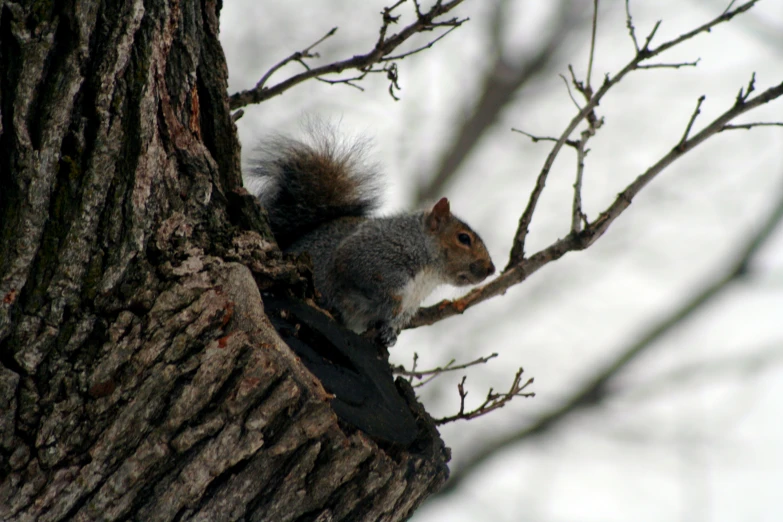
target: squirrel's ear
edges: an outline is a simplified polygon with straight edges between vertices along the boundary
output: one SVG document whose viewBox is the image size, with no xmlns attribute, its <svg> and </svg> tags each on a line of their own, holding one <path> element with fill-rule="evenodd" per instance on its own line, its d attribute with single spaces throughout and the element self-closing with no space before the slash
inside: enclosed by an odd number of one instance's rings
<svg viewBox="0 0 783 522">
<path fill-rule="evenodd" d="M 437 202 L 433 208 L 433 214 L 437 214 L 446 217 L 450 214 L 450 205 L 449 201 L 445 196 Z"/>
<path fill-rule="evenodd" d="M 450 219 L 450 206 L 449 201 L 446 197 L 442 197 L 435 205 L 427 218 L 427 223 L 430 230 L 434 231 L 438 229 L 446 222 Z"/>
</svg>

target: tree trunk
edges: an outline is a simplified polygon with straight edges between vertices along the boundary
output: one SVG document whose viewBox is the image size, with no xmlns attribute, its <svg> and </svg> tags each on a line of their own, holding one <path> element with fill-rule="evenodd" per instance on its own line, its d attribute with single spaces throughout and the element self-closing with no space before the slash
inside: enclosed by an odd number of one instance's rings
<svg viewBox="0 0 783 522">
<path fill-rule="evenodd" d="M 338 419 L 330 404 L 332 397 L 279 336 L 266 316 L 260 290 L 304 284 L 295 266 L 283 259 L 263 229 L 257 210 L 242 210 L 248 200 L 241 188 L 239 145 L 227 103 L 226 64 L 218 39 L 220 1 L 105 2 L 73 1 L 0 2 L 0 520 L 403 520 L 445 481 L 447 452 L 428 418 L 402 383 L 398 383 L 417 419 L 420 434 L 411 446 L 380 442 Z"/>
</svg>

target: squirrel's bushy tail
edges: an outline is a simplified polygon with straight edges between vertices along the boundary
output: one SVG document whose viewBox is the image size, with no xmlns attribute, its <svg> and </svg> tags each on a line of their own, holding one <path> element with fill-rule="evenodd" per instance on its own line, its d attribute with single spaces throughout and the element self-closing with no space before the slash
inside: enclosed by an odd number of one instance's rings
<svg viewBox="0 0 783 522">
<path fill-rule="evenodd" d="M 328 129 L 319 128 L 315 130 L 310 129 L 307 142 L 280 136 L 273 138 L 259 148 L 259 155 L 250 165 L 248 184 L 267 211 L 272 230 L 281 248 L 285 248 L 303 235 L 323 224 L 340 217 L 365 217 L 380 205 L 377 171 L 365 161 L 366 143 L 360 141 L 347 143 L 337 139 L 334 133 Z"/>
</svg>

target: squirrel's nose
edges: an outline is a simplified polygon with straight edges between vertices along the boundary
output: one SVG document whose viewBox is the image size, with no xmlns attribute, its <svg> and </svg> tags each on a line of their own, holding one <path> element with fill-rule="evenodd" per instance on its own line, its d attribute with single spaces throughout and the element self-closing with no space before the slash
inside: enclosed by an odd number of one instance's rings
<svg viewBox="0 0 783 522">
<path fill-rule="evenodd" d="M 473 275 L 478 278 L 483 279 L 493 274 L 495 270 L 494 264 L 490 261 L 486 263 L 479 261 L 475 261 L 470 265 L 470 270 Z"/>
</svg>

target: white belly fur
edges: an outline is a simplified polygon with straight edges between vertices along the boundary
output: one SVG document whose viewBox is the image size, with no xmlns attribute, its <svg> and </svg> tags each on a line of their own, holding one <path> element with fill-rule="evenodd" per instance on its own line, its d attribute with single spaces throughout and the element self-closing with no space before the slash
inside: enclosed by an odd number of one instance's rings
<svg viewBox="0 0 783 522">
<path fill-rule="evenodd" d="M 432 269 L 425 269 L 420 272 L 404 286 L 401 293 L 402 299 L 402 315 L 412 316 L 419 307 L 422 301 L 431 294 L 434 289 L 443 284 L 443 281 L 437 273 Z"/>
</svg>

